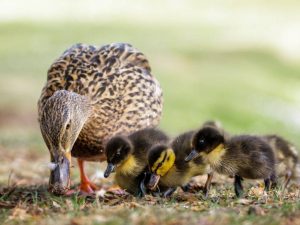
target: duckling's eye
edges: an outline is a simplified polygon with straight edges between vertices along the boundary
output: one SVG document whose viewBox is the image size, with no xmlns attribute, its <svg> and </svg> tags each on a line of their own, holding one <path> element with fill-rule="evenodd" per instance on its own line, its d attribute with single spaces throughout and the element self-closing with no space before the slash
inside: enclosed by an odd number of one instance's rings
<svg viewBox="0 0 300 225">
<path fill-rule="evenodd" d="M 120 156 L 121 154 L 121 148 L 118 148 L 116 154 L 116 156 Z"/>
<path fill-rule="evenodd" d="M 198 142 L 198 147 L 201 148 L 205 146 L 205 140 L 204 139 L 200 139 Z"/>
</svg>

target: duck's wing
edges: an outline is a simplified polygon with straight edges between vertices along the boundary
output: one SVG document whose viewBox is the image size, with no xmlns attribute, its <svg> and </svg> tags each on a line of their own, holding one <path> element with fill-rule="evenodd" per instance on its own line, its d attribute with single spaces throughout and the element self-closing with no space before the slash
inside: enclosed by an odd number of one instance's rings
<svg viewBox="0 0 300 225">
<path fill-rule="evenodd" d="M 118 119 L 122 119 L 124 123 L 132 116 L 137 114 L 143 117 L 146 115 L 150 118 L 149 125 L 152 124 L 151 118 L 160 116 L 162 108 L 162 91 L 158 82 L 151 74 L 151 69 L 145 55 L 133 47 L 129 44 L 119 43 L 113 43 L 99 48 L 89 45 L 81 44 L 77 44 L 66 50 L 51 66 L 48 71 L 47 81 L 42 91 L 38 104 L 39 112 L 48 98 L 52 96 L 55 91 L 63 89 L 75 92 L 79 94 L 87 96 L 95 107 L 95 114 L 104 109 L 106 111 L 105 115 L 109 114 L 116 118 L 110 118 L 113 120 Z M 116 132 L 122 132 L 122 129 L 115 128 Z"/>
<path fill-rule="evenodd" d="M 161 117 L 163 100 L 161 87 L 156 79 L 152 75 L 149 63 L 144 54 L 139 51 L 128 44 L 113 44 L 104 46 L 97 51 L 95 53 L 91 60 L 102 74 L 102 77 L 94 86 L 90 87 L 91 101 L 94 105 L 95 114 L 102 115 L 101 118 L 108 119 L 99 123 L 107 125 L 105 129 L 110 129 L 110 134 L 125 133 L 129 133 L 144 128 L 157 126 Z"/>
</svg>

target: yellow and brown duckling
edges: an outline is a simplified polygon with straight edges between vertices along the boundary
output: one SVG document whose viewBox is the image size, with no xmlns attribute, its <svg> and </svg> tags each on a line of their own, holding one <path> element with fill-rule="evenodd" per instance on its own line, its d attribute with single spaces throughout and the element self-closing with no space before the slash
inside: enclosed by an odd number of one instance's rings
<svg viewBox="0 0 300 225">
<path fill-rule="evenodd" d="M 113 136 L 118 133 L 128 134 L 140 129 L 157 126 L 161 118 L 162 106 L 162 91 L 158 82 L 151 73 L 150 65 L 145 55 L 129 44 L 119 43 L 114 43 L 100 47 L 82 44 L 77 44 L 66 50 L 51 66 L 48 71 L 47 81 L 42 91 L 38 104 L 38 113 L 41 132 L 50 154 L 51 161 L 55 166 L 50 175 L 49 188 L 52 193 L 65 194 L 70 189 L 70 176 L 71 156 L 76 157 L 79 163 L 81 179 L 80 191 L 91 192 L 96 188 L 88 179 L 84 172 L 83 161 L 105 161 L 104 143 Z"/>
<path fill-rule="evenodd" d="M 297 173 L 297 166 L 299 161 L 298 158 L 298 152 L 295 146 L 286 140 L 282 137 L 277 135 L 264 135 L 263 138 L 269 143 L 272 148 L 277 162 L 276 163 L 276 170 L 277 176 L 281 177 L 284 176 L 285 180 L 283 186 L 284 190 L 286 188 L 292 178 L 295 178 L 299 176 Z"/>
<path fill-rule="evenodd" d="M 150 180 L 148 186 L 151 190 L 155 189 L 158 184 L 160 189 L 170 188 L 165 194 L 165 196 L 172 193 L 178 186 L 183 187 L 188 184 L 192 177 L 199 175 L 207 174 L 211 171 L 209 165 L 204 163 L 201 157 L 199 157 L 189 162 L 185 162 L 185 158 L 192 150 L 191 142 L 195 131 L 191 131 L 180 135 L 174 139 L 170 145 L 159 145 L 155 146 L 149 151 L 148 158 L 148 163 L 151 174 Z M 210 182 L 212 177 L 212 173 L 209 177 L 204 189 L 206 194 L 210 186 Z"/>
<path fill-rule="evenodd" d="M 188 161 L 200 156 L 211 166 L 213 170 L 219 173 L 235 177 L 234 186 L 237 197 L 241 196 L 243 192 L 242 181 L 243 178 L 252 179 L 264 179 L 265 183 L 265 189 L 268 190 L 272 181 L 272 185 L 276 183 L 275 158 L 273 151 L 268 143 L 260 137 L 256 136 L 244 135 L 234 136 L 225 141 L 224 136 L 219 130 L 209 126 L 208 126 L 201 129 L 194 135 L 192 144 L 194 149 L 185 160 Z"/>
<path fill-rule="evenodd" d="M 150 149 L 153 145 L 168 143 L 169 138 L 163 131 L 156 129 L 148 129 L 139 130 L 133 133 L 128 136 L 117 135 L 110 139 L 106 146 L 106 155 L 108 164 L 104 174 L 107 178 L 114 169 L 116 173 L 115 176 L 115 180 L 118 185 L 123 189 L 136 196 L 142 197 L 146 192 L 144 182 L 147 170 L 148 170 L 147 161 L 147 154 Z"/>
</svg>

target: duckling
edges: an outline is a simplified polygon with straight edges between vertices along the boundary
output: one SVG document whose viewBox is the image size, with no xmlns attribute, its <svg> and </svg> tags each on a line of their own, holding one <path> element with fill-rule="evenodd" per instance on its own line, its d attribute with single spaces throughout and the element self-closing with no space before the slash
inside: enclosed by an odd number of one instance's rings
<svg viewBox="0 0 300 225">
<path fill-rule="evenodd" d="M 123 189 L 134 195 L 142 197 L 146 192 L 144 186 L 145 174 L 147 171 L 147 153 L 153 145 L 159 144 L 168 143 L 169 138 L 163 131 L 156 129 L 144 129 L 134 132 L 128 136 L 120 135 L 115 136 L 109 140 L 106 146 L 105 150 L 108 164 L 104 174 L 107 178 L 114 169 L 116 173 L 115 178 L 116 183 Z"/>
<path fill-rule="evenodd" d="M 47 81 L 42 91 L 38 104 L 38 113 L 41 132 L 50 154 L 51 162 L 57 166 L 51 171 L 49 183 L 49 191 L 58 194 L 65 194 L 70 188 L 70 179 L 71 157 L 77 157 L 81 176 L 80 191 L 91 193 L 98 188 L 91 183 L 84 172 L 84 161 L 91 161 L 102 162 L 106 160 L 104 149 L 106 141 L 118 133 L 128 134 L 137 130 L 149 127 L 156 127 L 160 121 L 163 104 L 162 91 L 158 81 L 151 73 L 151 68 L 145 55 L 129 44 L 121 43 L 112 43 L 101 47 L 83 44 L 76 44 L 65 51 L 51 66 L 48 71 Z"/>
<path fill-rule="evenodd" d="M 275 161 L 275 156 L 269 144 L 260 137 L 256 136 L 245 135 L 233 136 L 229 140 L 225 141 L 224 135 L 217 129 L 208 126 L 199 130 L 193 137 L 192 145 L 194 149 L 185 160 L 189 161 L 200 155 L 206 163 L 210 164 L 213 170 L 221 174 L 230 175 L 235 177 L 234 185 L 236 196 L 239 197 L 243 194 L 242 180 L 243 178 L 252 179 L 264 179 L 265 183 L 265 190 L 268 190 L 270 186 L 270 180 L 273 184 L 276 182 Z"/>
<path fill-rule="evenodd" d="M 291 179 L 291 178 L 295 178 L 297 175 L 296 169 L 298 162 L 298 152 L 295 146 L 293 145 L 283 138 L 277 135 L 272 134 L 274 135 L 265 135 L 261 136 L 263 139 L 269 143 L 274 153 L 276 161 L 275 167 L 277 176 L 280 177 L 284 176 L 285 180 L 283 184 L 283 189 L 285 189 L 289 183 Z M 225 140 L 227 140 L 230 138 L 230 134 L 226 131 L 224 129 L 222 125 L 219 121 L 209 120 L 205 122 L 204 122 L 202 126 L 210 126 L 214 127 L 220 131 L 224 136 Z"/>
<path fill-rule="evenodd" d="M 152 190 L 156 188 L 157 185 L 164 188 L 172 188 L 165 193 L 165 196 L 175 190 L 179 185 L 185 190 L 184 186 L 187 185 L 191 178 L 198 175 L 209 174 L 204 190 L 205 194 L 210 187 L 210 183 L 212 178 L 212 174 L 209 175 L 210 169 L 209 165 L 204 163 L 201 157 L 196 158 L 188 163 L 184 160 L 187 155 L 192 151 L 191 145 L 191 141 L 195 131 L 190 131 L 180 135 L 173 140 L 169 145 L 157 145 L 152 148 L 149 152 L 148 157 L 148 164 L 151 175 L 148 185 L 148 188 Z"/>
<path fill-rule="evenodd" d="M 280 176 L 285 176 L 285 180 L 283 185 L 283 189 L 285 189 L 289 183 L 292 177 L 297 177 L 296 166 L 297 168 L 298 160 L 298 152 L 296 148 L 293 144 L 290 143 L 282 137 L 277 135 L 265 135 L 263 136 L 262 136 L 270 145 L 271 146 L 275 156 L 277 162 L 276 169 L 277 176 L 282 177 Z"/>
</svg>

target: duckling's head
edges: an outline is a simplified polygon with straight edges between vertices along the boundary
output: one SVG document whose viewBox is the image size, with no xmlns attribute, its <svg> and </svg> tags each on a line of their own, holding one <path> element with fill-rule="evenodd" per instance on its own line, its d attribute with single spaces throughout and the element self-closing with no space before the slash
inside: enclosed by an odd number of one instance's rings
<svg viewBox="0 0 300 225">
<path fill-rule="evenodd" d="M 196 132 L 192 140 L 192 146 L 193 150 L 191 152 L 185 159 L 185 161 L 190 161 L 195 158 L 201 153 L 204 152 L 207 154 L 214 150 L 218 146 L 221 144 L 224 144 L 225 140 L 224 139 L 224 135 L 217 129 L 211 126 L 206 126 Z"/>
<path fill-rule="evenodd" d="M 223 130 L 223 126 L 221 122 L 216 120 L 209 120 L 205 121 L 202 125 L 202 127 L 209 126 L 216 128 L 219 130 Z"/>
<path fill-rule="evenodd" d="M 108 142 L 105 149 L 107 160 L 108 165 L 104 173 L 104 177 L 109 177 L 110 173 L 114 171 L 115 167 L 123 163 L 133 152 L 133 147 L 130 140 L 127 137 L 123 136 L 116 136 L 112 138 L 111 138 Z"/>
<path fill-rule="evenodd" d="M 165 145 L 156 145 L 150 149 L 148 156 L 148 164 L 151 175 L 148 185 L 147 185 L 149 189 L 154 190 L 157 185 L 161 176 L 162 178 L 171 168 L 174 164 L 175 160 L 175 155 L 174 150 Z"/>
<path fill-rule="evenodd" d="M 85 97 L 65 90 L 61 90 L 55 92 L 46 102 L 44 106 L 41 110 L 40 123 L 40 127 L 42 135 L 50 153 L 51 162 L 54 165 L 50 175 L 49 186 L 50 191 L 57 194 L 63 194 L 69 189 L 70 183 L 71 150 L 83 126 L 89 115 L 90 109 L 88 101 Z"/>
</svg>

